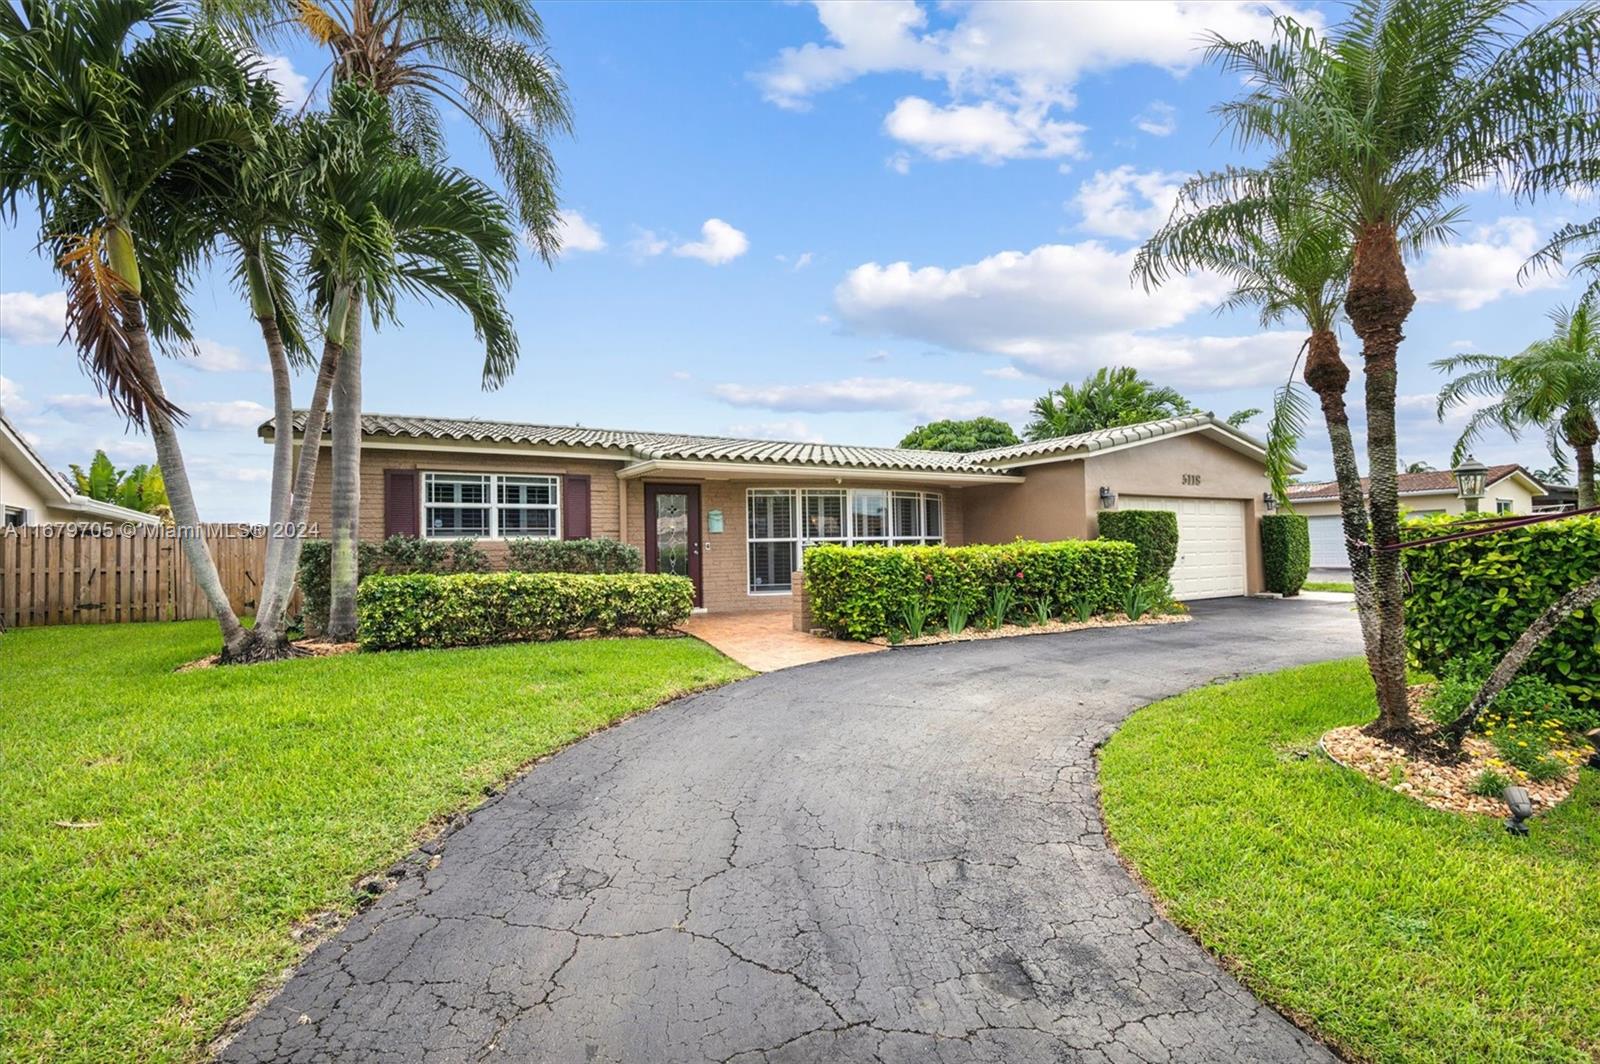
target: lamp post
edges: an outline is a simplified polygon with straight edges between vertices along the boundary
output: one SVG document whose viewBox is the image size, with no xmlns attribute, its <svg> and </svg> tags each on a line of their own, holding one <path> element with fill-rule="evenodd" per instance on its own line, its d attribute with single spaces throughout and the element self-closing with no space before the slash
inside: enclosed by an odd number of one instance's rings
<svg viewBox="0 0 1600 1064">
<path fill-rule="evenodd" d="M 1459 466 L 1452 470 L 1458 486 L 1458 494 L 1464 500 L 1466 512 L 1476 514 L 1479 510 L 1479 502 L 1485 494 L 1487 467 L 1470 455 Z"/>
</svg>

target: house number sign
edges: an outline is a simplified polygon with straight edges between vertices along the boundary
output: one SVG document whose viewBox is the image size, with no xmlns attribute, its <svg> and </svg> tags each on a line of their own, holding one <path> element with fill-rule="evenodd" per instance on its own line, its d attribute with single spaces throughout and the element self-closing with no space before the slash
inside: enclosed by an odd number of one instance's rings
<svg viewBox="0 0 1600 1064">
<path fill-rule="evenodd" d="M 1186 486 L 1199 486 L 1201 483 L 1201 475 L 1196 473 L 1186 473 L 1182 475 L 1182 483 Z"/>
</svg>

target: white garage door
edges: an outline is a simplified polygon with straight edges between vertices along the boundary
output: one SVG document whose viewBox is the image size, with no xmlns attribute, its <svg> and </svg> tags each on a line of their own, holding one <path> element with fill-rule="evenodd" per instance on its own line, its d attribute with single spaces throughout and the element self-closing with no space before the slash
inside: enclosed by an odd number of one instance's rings
<svg viewBox="0 0 1600 1064">
<path fill-rule="evenodd" d="M 1337 515 L 1308 516 L 1308 525 L 1310 545 L 1310 565 L 1314 568 L 1348 568 L 1350 563 L 1345 544 L 1341 517 Z"/>
<path fill-rule="evenodd" d="M 1184 600 L 1243 595 L 1247 593 L 1245 503 L 1241 500 L 1185 499 L 1135 496 L 1121 496 L 1118 501 L 1118 509 L 1169 510 L 1176 512 L 1179 532 L 1178 554 L 1171 576 L 1175 597 Z"/>
</svg>

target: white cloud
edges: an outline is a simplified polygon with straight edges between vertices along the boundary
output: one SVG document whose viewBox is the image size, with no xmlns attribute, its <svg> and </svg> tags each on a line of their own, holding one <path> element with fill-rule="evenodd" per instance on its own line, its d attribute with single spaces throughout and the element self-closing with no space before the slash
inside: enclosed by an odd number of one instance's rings
<svg viewBox="0 0 1600 1064">
<path fill-rule="evenodd" d="M 602 250 L 607 246 L 599 227 L 591 223 L 576 210 L 563 210 L 558 212 L 557 226 L 560 238 L 562 255 L 573 252 L 594 252 Z"/>
<path fill-rule="evenodd" d="M 669 242 L 657 235 L 654 231 L 636 227 L 636 235 L 627 244 L 630 254 L 637 258 L 653 257 L 661 254 L 669 248 Z"/>
<path fill-rule="evenodd" d="M 260 56 L 265 74 L 278 88 L 285 105 L 291 110 L 299 110 L 306 101 L 310 90 L 310 80 L 296 70 L 288 56 L 267 53 Z"/>
<path fill-rule="evenodd" d="M 783 411 L 815 413 L 823 412 L 905 410 L 924 413 L 942 410 L 972 394 L 972 387 L 961 384 L 899 378 L 854 377 L 835 381 L 757 386 L 728 383 L 714 386 L 711 393 L 731 405 Z"/>
<path fill-rule="evenodd" d="M 982 370 L 983 375 L 997 379 L 1006 380 L 1016 380 L 1023 379 L 1026 375 L 1012 364 L 999 367 Z"/>
<path fill-rule="evenodd" d="M 812 252 L 808 251 L 797 256 L 792 265 L 792 270 L 798 271 L 807 267 L 812 264 L 814 257 Z"/>
<path fill-rule="evenodd" d="M 35 293 L 24 291 L 0 293 L 0 339 L 8 343 L 26 346 L 55 346 L 62 338 L 65 326 L 67 303 L 65 292 Z"/>
<path fill-rule="evenodd" d="M 1152 101 L 1132 122 L 1139 130 L 1153 136 L 1163 137 L 1171 134 L 1177 130 L 1177 112 L 1175 107 L 1160 100 Z"/>
<path fill-rule="evenodd" d="M 1181 76 L 1200 62 L 1202 37 L 1209 30 L 1233 39 L 1264 39 L 1270 36 L 1273 8 L 1316 26 L 1323 21 L 1315 9 L 1247 1 L 1148 0 L 1137 4 L 1108 0 L 1062 4 L 954 4 L 928 8 L 909 0 L 874 3 L 817 0 L 815 6 L 826 40 L 782 49 L 773 62 L 754 77 L 768 100 L 782 107 L 803 110 L 815 95 L 863 76 L 888 73 L 913 74 L 944 83 L 948 104 L 900 100 L 885 124 L 890 135 L 942 159 L 971 154 L 988 159 L 1075 153 L 1078 128 L 1058 116 L 1075 105 L 1074 88 L 1080 77 L 1130 64 L 1151 65 Z M 930 26 L 930 11 L 938 11 L 942 25 Z"/>
<path fill-rule="evenodd" d="M 271 416 L 271 410 L 261 404 L 248 400 L 207 401 L 188 404 L 184 407 L 190 415 L 189 425 L 204 430 L 253 429 Z"/>
<path fill-rule="evenodd" d="M 1081 227 L 1090 233 L 1142 241 L 1167 220 L 1186 175 L 1178 172 L 1140 171 L 1129 165 L 1122 165 L 1111 171 L 1099 171 L 1081 184 L 1072 202 L 1082 214 Z"/>
<path fill-rule="evenodd" d="M 195 353 L 193 357 L 185 360 L 180 364 L 208 372 L 265 371 L 269 368 L 264 360 L 253 358 L 237 348 L 213 340 L 201 338 L 195 342 Z"/>
<path fill-rule="evenodd" d="M 694 258 L 713 266 L 725 264 L 741 256 L 748 250 L 749 242 L 745 233 L 719 218 L 710 218 L 701 227 L 702 237 L 700 241 L 682 243 L 672 249 L 675 256 Z"/>
<path fill-rule="evenodd" d="M 885 161 L 885 165 L 896 173 L 903 176 L 908 175 L 911 169 L 911 156 L 904 152 L 897 152 Z"/>
<path fill-rule="evenodd" d="M 973 156 L 990 165 L 1017 158 L 1081 156 L 1084 125 L 1051 118 L 1048 106 L 1036 104 L 1010 109 L 991 102 L 939 106 L 917 96 L 902 97 L 884 120 L 884 129 L 891 137 L 939 160 Z"/>
<path fill-rule="evenodd" d="M 730 425 L 728 429 L 729 435 L 745 438 L 814 443 L 824 442 L 821 436 L 813 432 L 805 420 L 795 419 L 789 419 Z"/>
<path fill-rule="evenodd" d="M 33 404 L 24 398 L 18 385 L 11 379 L 0 374 L 0 412 L 12 417 L 29 413 L 34 409 Z"/>
<path fill-rule="evenodd" d="M 66 414 L 79 415 L 94 413 L 113 413 L 113 408 L 109 398 L 103 395 L 84 393 L 67 393 L 48 396 L 46 403 L 46 409 Z"/>
<path fill-rule="evenodd" d="M 1421 303 L 1447 303 L 1459 310 L 1474 310 L 1507 295 L 1558 287 L 1564 282 L 1562 276 L 1542 271 L 1530 273 L 1524 284 L 1518 285 L 1518 273 L 1523 265 L 1542 243 L 1542 233 L 1530 218 L 1511 215 L 1477 228 L 1469 241 L 1448 245 L 1432 251 L 1411 271 L 1411 281 Z"/>
</svg>

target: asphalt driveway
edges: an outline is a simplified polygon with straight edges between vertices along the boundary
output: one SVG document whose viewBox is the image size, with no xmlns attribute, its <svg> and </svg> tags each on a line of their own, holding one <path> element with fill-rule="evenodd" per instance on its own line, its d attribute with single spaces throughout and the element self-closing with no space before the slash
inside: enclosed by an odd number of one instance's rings
<svg viewBox="0 0 1600 1064">
<path fill-rule="evenodd" d="M 1359 653 L 1359 629 L 1346 604 L 1228 599 L 1196 606 L 1194 623 L 904 649 L 783 670 L 679 702 L 578 743 L 536 768 L 449 838 L 430 871 L 409 876 L 315 953 L 223 1052 L 226 1061 L 1062 1061 L 1331 1061 L 1326 1052 L 1253 998 L 1156 912 L 1106 848 L 1096 808 L 1093 750 L 1133 708 L 1212 680 Z"/>
</svg>

